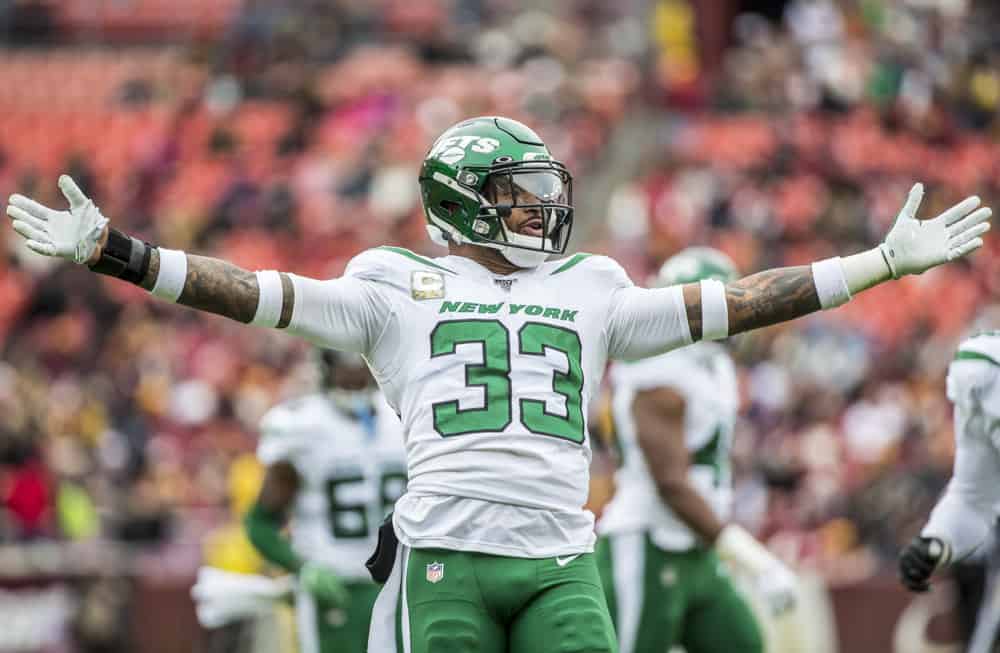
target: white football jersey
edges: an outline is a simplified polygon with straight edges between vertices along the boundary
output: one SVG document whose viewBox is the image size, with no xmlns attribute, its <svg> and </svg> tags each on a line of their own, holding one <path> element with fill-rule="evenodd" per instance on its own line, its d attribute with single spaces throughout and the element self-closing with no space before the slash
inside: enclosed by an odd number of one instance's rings
<svg viewBox="0 0 1000 653">
<path fill-rule="evenodd" d="M 282 461 L 292 464 L 300 476 L 300 488 L 295 499 L 290 527 L 293 547 L 303 558 L 324 562 L 344 578 L 369 580 L 369 575 L 363 564 L 374 549 L 378 528 L 406 487 L 405 453 L 401 424 L 384 400 L 378 395 L 374 413 L 361 413 L 358 418 L 345 413 L 325 394 L 313 394 L 277 405 L 263 417 L 257 454 L 262 463 L 269 465 Z"/>
<path fill-rule="evenodd" d="M 598 387 L 608 358 L 637 358 L 658 354 L 691 341 L 681 288 L 645 289 L 635 288 L 621 267 L 609 258 L 580 254 L 505 276 L 496 275 L 469 258 L 455 256 L 427 259 L 400 248 L 383 247 L 363 252 L 350 263 L 344 277 L 322 282 L 291 275 L 296 299 L 289 330 L 328 347 L 363 353 L 392 408 L 401 416 L 406 439 L 409 482 L 407 492 L 396 505 L 394 524 L 401 542 L 412 547 L 466 550 L 519 557 L 545 557 L 590 551 L 593 547 L 593 515 L 582 508 L 587 498 L 591 452 L 587 438 L 586 407 Z"/>
<path fill-rule="evenodd" d="M 654 542 L 665 550 L 687 550 L 698 544 L 698 538 L 661 499 L 638 441 L 632 403 L 637 392 L 668 386 L 685 398 L 685 443 L 690 454 L 689 479 L 723 521 L 730 515 L 732 492 L 729 457 L 738 405 L 738 389 L 733 361 L 722 346 L 711 342 L 701 342 L 685 349 L 632 363 L 616 363 L 611 371 L 614 392 L 612 402 L 613 419 L 623 458 L 622 466 L 616 474 L 616 493 L 604 512 L 598 530 L 602 535 L 648 530 Z"/>
<path fill-rule="evenodd" d="M 962 342 L 947 374 L 947 395 L 954 405 L 954 424 L 956 447 L 953 475 L 945 495 L 935 508 L 922 533 L 929 537 L 941 537 L 951 542 L 956 560 L 970 553 L 982 544 L 990 528 L 1000 514 L 1000 331 L 976 335 Z"/>
<path fill-rule="evenodd" d="M 989 444 L 1000 450 L 1000 433 L 997 428 L 1000 417 L 1000 353 L 1000 332 L 989 332 L 971 337 L 960 344 L 955 358 L 949 367 L 947 378 L 947 396 L 955 406 L 955 426 L 959 444 L 964 440 L 978 440 Z"/>
</svg>

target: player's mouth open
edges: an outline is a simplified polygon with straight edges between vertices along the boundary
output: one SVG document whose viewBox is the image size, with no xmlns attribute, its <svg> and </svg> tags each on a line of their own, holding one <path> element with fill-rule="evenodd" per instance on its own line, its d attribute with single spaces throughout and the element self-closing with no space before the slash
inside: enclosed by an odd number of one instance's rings
<svg viewBox="0 0 1000 653">
<path fill-rule="evenodd" d="M 518 233 L 524 235 L 541 237 L 544 233 L 544 221 L 540 218 L 529 218 L 520 224 L 517 229 Z"/>
</svg>

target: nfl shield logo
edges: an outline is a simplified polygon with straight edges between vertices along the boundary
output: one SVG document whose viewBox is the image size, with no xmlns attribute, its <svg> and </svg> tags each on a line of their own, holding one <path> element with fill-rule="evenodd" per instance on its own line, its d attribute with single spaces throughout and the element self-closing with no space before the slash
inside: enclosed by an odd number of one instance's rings
<svg viewBox="0 0 1000 653">
<path fill-rule="evenodd" d="M 495 284 L 505 292 L 510 292 L 513 284 L 516 279 L 494 279 Z"/>
<path fill-rule="evenodd" d="M 441 581 L 444 575 L 444 563 L 434 562 L 426 565 L 426 578 L 429 583 L 437 583 Z"/>
</svg>

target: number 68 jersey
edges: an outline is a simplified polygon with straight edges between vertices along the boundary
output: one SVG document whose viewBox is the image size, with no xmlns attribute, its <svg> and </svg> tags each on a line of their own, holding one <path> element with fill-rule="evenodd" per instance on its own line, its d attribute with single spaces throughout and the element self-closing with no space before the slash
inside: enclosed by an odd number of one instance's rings
<svg viewBox="0 0 1000 653">
<path fill-rule="evenodd" d="M 374 549 L 378 528 L 406 486 L 405 452 L 399 421 L 382 398 L 377 396 L 374 413 L 356 418 L 339 409 L 328 395 L 319 393 L 287 401 L 272 408 L 262 419 L 257 457 L 265 466 L 285 461 L 295 468 L 301 482 L 292 509 L 291 533 L 293 548 L 306 559 L 323 562 L 345 579 L 369 580 L 364 563 Z"/>
<path fill-rule="evenodd" d="M 654 355 L 691 342 L 681 288 L 643 289 L 635 287 L 620 266 L 609 258 L 580 254 L 501 277 L 468 258 L 456 256 L 427 259 L 402 249 L 385 247 L 367 251 L 353 259 L 343 277 L 322 282 L 291 275 L 296 301 L 288 329 L 326 347 L 363 353 L 389 404 L 401 418 L 406 440 L 408 487 L 395 509 L 394 526 L 401 541 L 411 547 L 477 551 L 488 554 L 535 558 L 586 552 L 593 549 L 593 516 L 582 508 L 587 498 L 591 452 L 587 438 L 586 407 L 597 389 L 609 358 L 634 359 Z"/>
</svg>

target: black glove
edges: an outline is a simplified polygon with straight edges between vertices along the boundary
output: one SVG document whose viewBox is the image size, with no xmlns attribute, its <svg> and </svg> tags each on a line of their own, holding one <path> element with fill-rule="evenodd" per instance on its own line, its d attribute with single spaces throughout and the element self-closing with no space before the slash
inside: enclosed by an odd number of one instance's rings
<svg viewBox="0 0 1000 653">
<path fill-rule="evenodd" d="M 934 571 L 940 566 L 947 563 L 950 556 L 949 546 L 937 538 L 928 538 L 917 536 L 902 551 L 899 558 L 899 573 L 902 584 L 910 590 L 916 592 L 926 592 L 930 586 L 929 580 Z"/>
</svg>

